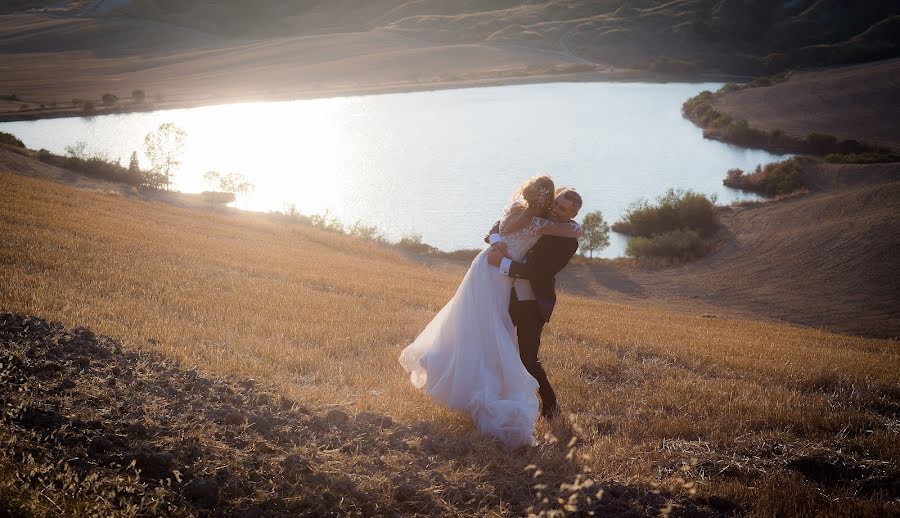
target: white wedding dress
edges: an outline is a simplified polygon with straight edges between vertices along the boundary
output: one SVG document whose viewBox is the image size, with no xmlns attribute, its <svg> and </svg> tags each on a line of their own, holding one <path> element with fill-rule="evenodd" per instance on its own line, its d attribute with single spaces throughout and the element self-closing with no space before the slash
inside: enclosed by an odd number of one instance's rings
<svg viewBox="0 0 900 518">
<path fill-rule="evenodd" d="M 440 404 L 469 415 L 481 434 L 498 439 L 508 448 L 535 444 L 534 433 L 538 412 L 537 381 L 528 373 L 519 356 L 516 332 L 508 312 L 513 279 L 487 263 L 487 247 L 475 258 L 453 298 L 445 305 L 412 343 L 402 351 L 399 360 L 414 386 L 422 389 Z M 540 237 L 540 228 L 551 222 L 535 217 L 530 225 L 504 237 L 510 257 L 519 262 Z"/>
</svg>

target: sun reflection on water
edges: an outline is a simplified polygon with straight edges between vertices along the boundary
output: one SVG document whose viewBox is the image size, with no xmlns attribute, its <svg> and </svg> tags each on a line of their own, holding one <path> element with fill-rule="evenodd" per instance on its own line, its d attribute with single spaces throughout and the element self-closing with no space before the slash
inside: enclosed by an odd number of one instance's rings
<svg viewBox="0 0 900 518">
<path fill-rule="evenodd" d="M 342 204 L 339 195 L 344 173 L 339 166 L 338 155 L 354 145 L 352 135 L 342 131 L 339 122 L 347 117 L 355 104 L 348 99 L 326 99 L 291 105 L 263 103 L 232 105 L 184 113 L 177 123 L 186 128 L 189 134 L 183 162 L 176 187 L 185 192 L 197 192 L 211 188 L 203 181 L 203 173 L 210 170 L 228 173 L 266 172 L 250 176 L 255 190 L 239 197 L 237 204 L 240 208 L 252 210 L 278 210 L 287 204 L 293 204 L 304 213 L 320 213 Z"/>
</svg>

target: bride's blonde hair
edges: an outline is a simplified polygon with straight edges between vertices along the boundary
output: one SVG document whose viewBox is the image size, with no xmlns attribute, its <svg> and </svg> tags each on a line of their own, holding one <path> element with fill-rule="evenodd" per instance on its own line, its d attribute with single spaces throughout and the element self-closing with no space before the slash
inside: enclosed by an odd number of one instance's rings
<svg viewBox="0 0 900 518">
<path fill-rule="evenodd" d="M 526 207 L 543 211 L 549 208 L 554 198 L 555 188 L 554 181 L 549 176 L 543 175 L 538 175 L 530 178 L 521 185 L 514 194 L 512 200 L 513 205 L 524 203 Z"/>
</svg>

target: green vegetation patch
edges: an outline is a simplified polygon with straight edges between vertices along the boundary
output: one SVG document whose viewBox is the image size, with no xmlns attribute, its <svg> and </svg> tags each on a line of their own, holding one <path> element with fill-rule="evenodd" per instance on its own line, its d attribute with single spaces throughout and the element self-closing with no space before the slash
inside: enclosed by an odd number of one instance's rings
<svg viewBox="0 0 900 518">
<path fill-rule="evenodd" d="M 690 228 L 705 236 L 711 235 L 719 226 L 718 218 L 715 208 L 716 197 L 697 193 L 691 190 L 682 190 L 670 189 L 663 195 L 658 197 L 655 205 L 644 199 L 639 199 L 630 206 L 621 220 L 615 223 L 612 227 L 614 231 L 632 236 L 650 237 L 675 230 Z"/>
<path fill-rule="evenodd" d="M 626 212 L 621 221 L 616 222 L 611 228 L 615 231 L 632 236 L 626 248 L 626 254 L 632 257 L 643 258 L 662 258 L 680 260 L 691 260 L 705 255 L 710 249 L 709 241 L 720 225 L 715 205 L 716 197 L 697 193 L 691 190 L 683 190 L 669 189 L 665 194 L 657 198 L 655 205 L 645 199 L 641 199 L 632 204 Z"/>
<path fill-rule="evenodd" d="M 796 157 L 785 161 L 768 164 L 764 166 L 758 165 L 752 173 L 746 173 L 738 168 L 729 170 L 723 184 L 730 187 L 758 193 L 769 197 L 792 193 L 805 187 L 805 183 L 800 158 Z"/>
<path fill-rule="evenodd" d="M 90 177 L 137 186 L 149 186 L 152 182 L 148 173 L 139 170 L 134 171 L 102 156 L 80 156 L 75 153 L 65 156 L 55 154 L 45 149 L 40 149 L 37 154 L 37 158 L 42 162 L 58 167 L 80 173 Z"/>
<path fill-rule="evenodd" d="M 675 259 L 685 261 L 701 257 L 708 252 L 709 244 L 697 231 L 690 229 L 680 229 L 649 237 L 637 237 L 630 239 L 626 247 L 626 255 L 633 257 L 653 258 L 662 259 Z"/>
<path fill-rule="evenodd" d="M 3 132 L 0 132 L 0 143 L 8 146 L 25 149 L 24 143 L 12 134 Z"/>
</svg>

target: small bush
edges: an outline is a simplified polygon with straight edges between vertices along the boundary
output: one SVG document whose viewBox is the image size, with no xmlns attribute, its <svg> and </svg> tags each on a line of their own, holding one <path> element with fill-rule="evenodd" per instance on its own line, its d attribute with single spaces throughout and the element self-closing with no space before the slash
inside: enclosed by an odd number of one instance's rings
<svg viewBox="0 0 900 518">
<path fill-rule="evenodd" d="M 399 247 L 408 251 L 413 252 L 418 254 L 429 255 L 435 254 L 439 252 L 437 248 L 422 242 L 422 236 L 418 234 L 411 235 L 402 237 L 398 244 Z"/>
<path fill-rule="evenodd" d="M 144 91 L 140 89 L 132 90 L 131 96 L 133 101 L 140 104 L 145 102 L 146 96 Z"/>
<path fill-rule="evenodd" d="M 384 240 L 383 234 L 381 232 L 378 227 L 365 225 L 358 221 L 349 228 L 348 234 L 351 236 L 366 240 L 380 242 Z"/>
<path fill-rule="evenodd" d="M 0 132 L 0 143 L 5 145 L 23 149 L 26 147 L 23 142 L 16 137 L 12 134 L 3 132 Z"/>
<path fill-rule="evenodd" d="M 658 198 L 655 206 L 644 199 L 638 200 L 627 210 L 622 220 L 613 225 L 613 230 L 632 236 L 648 237 L 680 229 L 690 228 L 705 236 L 714 233 L 719 224 L 715 206 L 716 197 L 697 193 L 691 190 L 681 190 L 669 189 L 666 193 Z"/>
<path fill-rule="evenodd" d="M 790 193 L 805 187 L 799 158 L 793 158 L 785 161 L 768 164 L 764 167 L 758 165 L 753 173 L 746 174 L 740 169 L 729 170 L 723 184 L 729 187 L 754 192 L 768 196 L 776 196 Z"/>
<path fill-rule="evenodd" d="M 85 114 L 89 114 L 87 115 L 93 114 L 96 112 L 96 108 L 93 102 L 94 101 L 87 100 L 89 101 L 84 101 L 81 106 L 82 112 Z"/>
<path fill-rule="evenodd" d="M 330 214 L 327 209 L 323 215 L 315 214 L 310 217 L 310 223 L 315 227 L 325 230 L 338 233 L 345 233 L 345 228 L 343 224 Z"/>
<path fill-rule="evenodd" d="M 747 120 L 739 120 L 731 123 L 725 128 L 724 137 L 730 142 L 750 147 L 759 147 L 765 144 L 768 139 L 767 134 L 763 131 L 751 127 Z"/>
<path fill-rule="evenodd" d="M 746 87 L 732 82 L 729 82 L 722 86 L 716 93 L 722 94 L 741 90 Z"/>
<path fill-rule="evenodd" d="M 707 253 L 709 246 L 697 231 L 690 229 L 679 229 L 649 237 L 635 237 L 630 239 L 626 247 L 626 255 L 637 258 L 676 259 L 686 261 L 701 257 Z"/>
<path fill-rule="evenodd" d="M 88 156 L 83 153 L 83 147 L 77 144 L 69 147 L 74 150 L 80 149 L 82 153 L 74 153 L 70 150 L 71 156 L 61 156 L 44 149 L 38 150 L 38 159 L 42 162 L 58 167 L 66 169 L 99 179 L 137 186 L 151 186 L 152 177 L 144 173 L 135 174 L 125 167 L 102 156 Z"/>
<path fill-rule="evenodd" d="M 283 205 L 283 210 L 274 212 L 274 217 L 293 223 L 297 223 L 311 225 L 311 218 L 303 214 L 297 209 L 296 204 L 285 202 Z"/>
<path fill-rule="evenodd" d="M 101 101 L 104 106 L 114 106 L 118 102 L 119 98 L 115 95 L 110 93 L 102 94 Z"/>
</svg>

